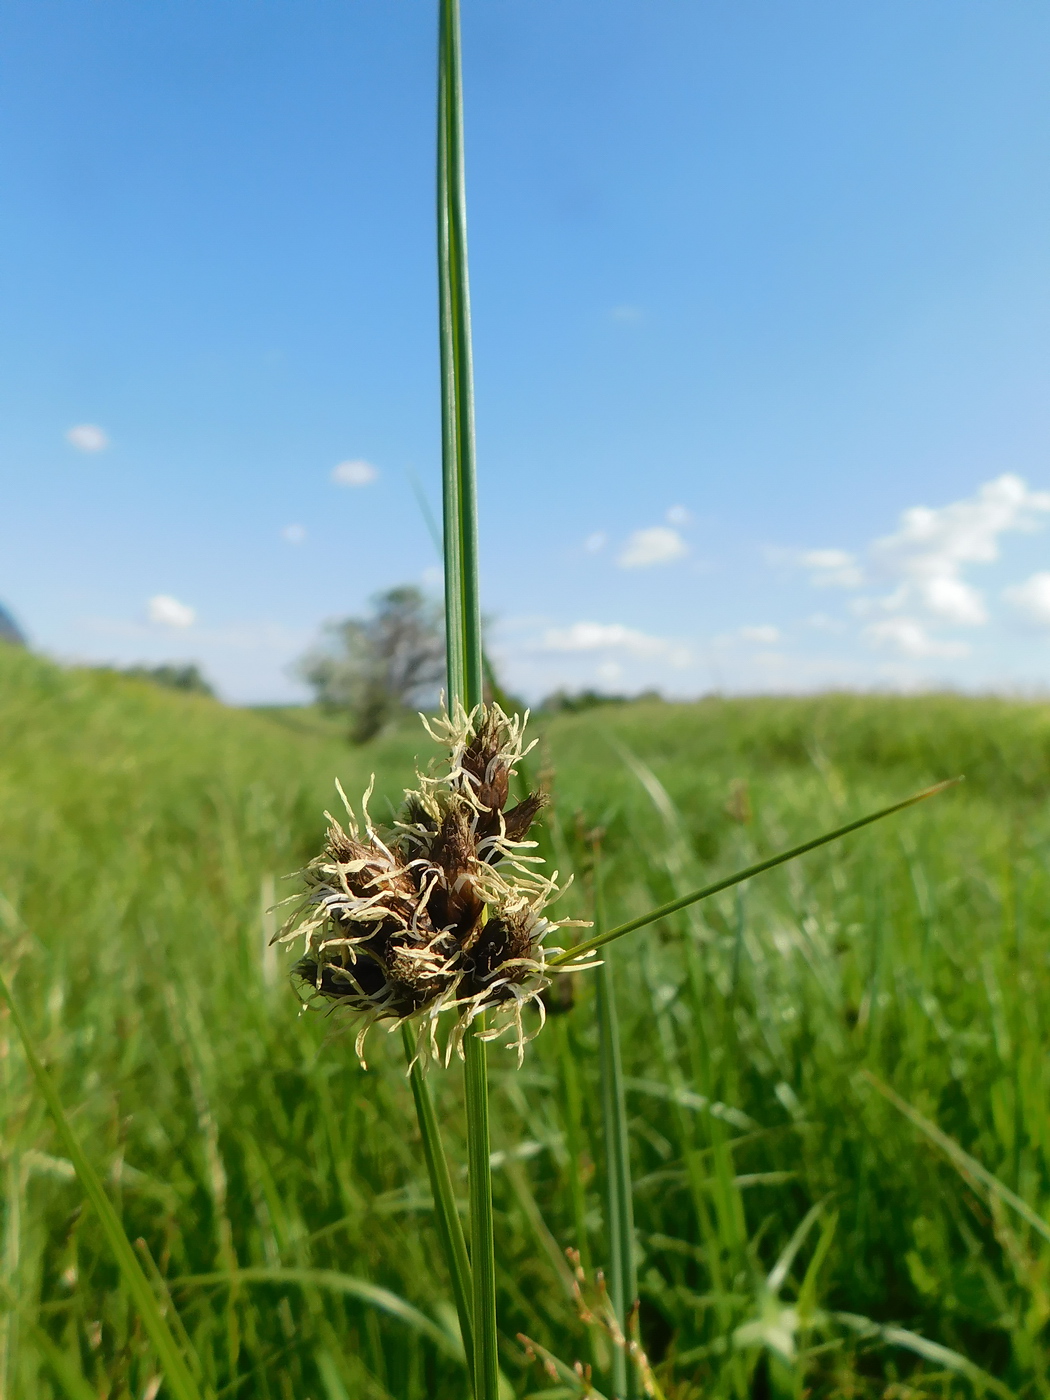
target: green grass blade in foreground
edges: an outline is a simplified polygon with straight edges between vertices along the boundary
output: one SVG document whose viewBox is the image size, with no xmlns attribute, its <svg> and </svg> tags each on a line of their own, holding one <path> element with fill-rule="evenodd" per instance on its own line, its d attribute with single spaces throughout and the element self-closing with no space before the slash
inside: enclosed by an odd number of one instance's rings
<svg viewBox="0 0 1050 1400">
<path fill-rule="evenodd" d="M 849 823 L 830 832 L 745 868 L 707 886 L 659 906 L 645 914 L 594 937 L 551 959 L 551 965 L 557 966 L 575 961 L 582 955 L 755 876 L 925 800 L 961 782 L 963 778 L 953 778 L 929 787 L 897 803 Z"/>
<path fill-rule="evenodd" d="M 606 1183 L 606 1229 L 609 1298 L 623 1339 L 612 1351 L 612 1392 L 617 1400 L 634 1400 L 637 1391 L 633 1366 L 629 1364 L 626 1345 L 628 1317 L 638 1290 L 633 1255 L 634 1217 L 625 1091 L 612 966 L 606 960 L 597 970 L 596 996 L 599 1028 L 599 1057 Z M 599 855 L 596 846 L 594 868 L 596 921 L 600 928 L 605 921 Z"/>
<path fill-rule="evenodd" d="M 438 103 L 438 177 L 437 202 L 443 477 L 443 531 L 449 708 L 459 699 L 468 711 L 483 698 L 482 638 L 478 565 L 474 414 L 469 282 L 467 259 L 459 7 L 458 0 L 440 0 Z"/>
<path fill-rule="evenodd" d="M 97 1391 L 84 1377 L 69 1355 L 63 1351 L 20 1303 L 16 1295 L 4 1284 L 0 1282 L 0 1291 L 4 1295 L 8 1308 L 19 1317 L 20 1323 L 30 1337 L 35 1347 L 69 1400 L 98 1400 Z"/>
<path fill-rule="evenodd" d="M 962 1177 L 972 1185 L 974 1181 L 980 1182 L 988 1192 L 1008 1205 L 1045 1239 L 1050 1240 L 1050 1224 L 979 1162 L 971 1156 L 953 1139 L 920 1113 L 871 1072 L 865 1069 L 861 1071 L 862 1076 L 932 1142 L 944 1152 Z"/>
<path fill-rule="evenodd" d="M 990 1392 L 999 1396 L 1004 1400 L 1015 1400 L 1015 1393 L 1000 1381 L 961 1354 L 908 1329 L 879 1324 L 864 1316 L 842 1312 L 828 1314 L 831 1319 L 848 1328 L 862 1338 L 876 1340 L 908 1351 L 942 1368 L 963 1376 L 973 1384 L 979 1393 Z"/>
<path fill-rule="evenodd" d="M 472 1287 L 468 1255 L 444 1148 L 429 1086 L 422 1068 L 417 1061 L 412 1065 L 410 1079 L 426 1160 L 440 1241 L 449 1269 L 468 1369 L 473 1377 Z M 408 1027 L 402 1027 L 405 1054 L 412 1062 L 415 1053 L 412 1033 Z"/>
<path fill-rule="evenodd" d="M 496 1315 L 495 1274 L 486 1045 L 478 1036 L 484 1031 L 484 1015 L 475 1021 L 475 1028 L 465 1039 L 465 1079 L 467 1114 L 474 1336 L 474 1381 L 477 1400 L 498 1400 L 499 1388 Z"/>
<path fill-rule="evenodd" d="M 215 1286 L 230 1287 L 253 1283 L 267 1284 L 284 1283 L 307 1289 L 318 1289 L 355 1298 L 399 1320 L 430 1341 L 447 1357 L 463 1363 L 464 1357 L 453 1336 L 417 1308 L 389 1290 L 335 1270 L 306 1268 L 256 1266 L 234 1271 L 182 1276 L 169 1281 L 172 1288 L 211 1287 Z"/>
<path fill-rule="evenodd" d="M 57 1130 L 87 1196 L 98 1216 L 136 1310 L 156 1350 L 171 1393 L 178 1400 L 201 1400 L 201 1393 L 194 1381 L 118 1217 L 97 1174 L 84 1153 L 66 1115 L 61 1101 L 48 1073 L 37 1055 L 26 1023 L 4 980 L 0 977 L 0 995 L 8 1007 L 33 1075 L 50 1111 Z"/>
</svg>

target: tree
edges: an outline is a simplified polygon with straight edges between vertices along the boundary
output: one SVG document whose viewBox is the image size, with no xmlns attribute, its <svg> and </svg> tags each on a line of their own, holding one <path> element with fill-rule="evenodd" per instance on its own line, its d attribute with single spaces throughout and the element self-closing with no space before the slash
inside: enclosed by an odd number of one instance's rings
<svg viewBox="0 0 1050 1400">
<path fill-rule="evenodd" d="M 10 644 L 23 647 L 27 645 L 26 638 L 10 613 L 0 603 L 0 641 L 6 642 Z"/>
<path fill-rule="evenodd" d="M 442 609 L 413 586 L 401 586 L 375 596 L 370 618 L 349 618 L 326 625 L 324 643 L 301 660 L 297 671 L 314 691 L 317 703 L 332 712 L 347 712 L 351 717 L 350 740 L 361 743 L 375 735 L 400 710 L 434 704 L 445 673 L 445 648 Z"/>
</svg>

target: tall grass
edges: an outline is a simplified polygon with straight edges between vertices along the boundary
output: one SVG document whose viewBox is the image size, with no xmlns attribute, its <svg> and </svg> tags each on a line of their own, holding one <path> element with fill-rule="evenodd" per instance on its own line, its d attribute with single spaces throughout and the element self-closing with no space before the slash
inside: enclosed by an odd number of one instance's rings
<svg viewBox="0 0 1050 1400">
<path fill-rule="evenodd" d="M 1035 1213 L 1050 1220 L 1046 1047 L 1050 721 L 1043 707 L 942 698 L 843 698 L 709 702 L 567 716 L 544 727 L 544 762 L 554 773 L 557 858 L 587 872 L 594 827 L 604 827 L 604 889 L 611 924 L 961 766 L 968 783 L 919 810 L 677 914 L 615 945 L 643 1340 L 667 1395 L 744 1396 L 782 1372 L 815 1395 L 970 1394 L 982 1386 L 949 1358 L 960 1353 L 1016 1394 L 1049 1395 L 1044 1236 L 868 1084 L 865 1068 Z M 468 1377 L 399 1042 L 377 1038 L 366 1074 L 323 1016 L 288 1024 L 291 991 L 267 980 L 260 952 L 260 870 L 281 877 L 315 848 L 334 770 L 350 790 L 381 774 L 377 811 L 411 778 L 415 729 L 351 752 L 315 732 L 112 677 L 60 670 L 12 650 L 0 654 L 0 918 L 7 971 L 75 1129 L 133 1240 L 143 1238 L 213 1391 L 270 1397 L 462 1396 Z M 494 1219 L 502 1368 L 520 1396 L 559 1388 L 513 1339 L 521 1331 L 562 1359 L 609 1367 L 609 1342 L 580 1319 L 545 1240 L 604 1263 L 603 1138 L 593 977 L 585 977 L 518 1071 L 497 1052 L 491 1071 Z M 7 1396 L 68 1396 L 77 1377 L 97 1395 L 144 1394 L 161 1370 L 5 1020 L 0 1020 L 3 1212 L 0 1338 Z M 462 1094 L 456 1075 L 428 1074 L 460 1213 L 467 1209 Z M 678 840 L 610 739 L 641 760 L 666 793 Z M 772 1297 L 765 1283 L 813 1206 L 823 1205 Z M 575 912 L 591 915 L 586 879 Z M 737 797 L 748 781 L 751 821 Z"/>
</svg>

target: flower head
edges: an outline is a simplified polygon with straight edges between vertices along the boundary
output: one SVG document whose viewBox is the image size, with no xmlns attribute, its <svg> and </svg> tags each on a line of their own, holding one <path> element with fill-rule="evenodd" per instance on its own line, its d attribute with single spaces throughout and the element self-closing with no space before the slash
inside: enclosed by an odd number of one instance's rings
<svg viewBox="0 0 1050 1400">
<path fill-rule="evenodd" d="M 417 1055 L 438 1057 L 438 1019 L 448 1011 L 454 1018 L 446 1049 L 446 1063 L 479 1013 L 493 1011 L 493 1022 L 483 1038 L 495 1039 L 510 1029 L 520 1063 L 528 1039 L 522 1020 L 524 1006 L 535 1003 L 543 1023 L 542 991 L 551 983 L 547 960 L 546 934 L 573 921 L 549 921 L 542 911 L 559 892 L 556 874 L 543 876 L 528 832 L 547 798 L 534 792 L 508 807 L 514 764 L 522 758 L 524 720 L 506 715 L 498 705 L 478 706 L 469 716 L 459 705 L 432 725 L 423 719 L 429 735 L 448 750 L 447 771 L 420 773 L 392 827 L 383 830 L 372 823 L 367 806 L 372 787 L 363 795 L 361 824 L 337 783 L 349 820 L 346 828 L 331 816 L 324 850 L 302 872 L 307 888 L 278 937 L 283 941 L 304 937 L 306 950 L 294 969 L 310 999 L 322 998 L 361 1017 L 356 1053 L 362 1058 L 366 1031 L 377 1019 L 417 1025 Z M 595 965 L 589 960 L 559 970 Z"/>
</svg>

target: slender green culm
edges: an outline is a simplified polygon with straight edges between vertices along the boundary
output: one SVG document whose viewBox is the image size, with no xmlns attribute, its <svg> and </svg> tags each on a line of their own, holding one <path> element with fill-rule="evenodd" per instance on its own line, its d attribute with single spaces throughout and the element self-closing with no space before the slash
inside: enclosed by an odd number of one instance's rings
<svg viewBox="0 0 1050 1400">
<path fill-rule="evenodd" d="M 437 203 L 442 427 L 444 572 L 449 710 L 461 704 L 468 712 L 483 700 L 483 655 L 479 584 L 473 391 L 463 146 L 462 83 L 459 0 L 440 0 L 438 98 Z M 476 1400 L 498 1400 L 498 1370 L 487 1070 L 483 1015 L 466 1035 L 464 1046 L 470 1201 L 471 1266 L 473 1290 L 474 1383 Z"/>
<path fill-rule="evenodd" d="M 467 1248 L 456 1204 L 453 1186 L 429 1086 L 424 1071 L 415 1056 L 414 1038 L 409 1027 L 402 1026 L 402 1035 L 406 1056 L 411 1064 L 410 1081 L 424 1149 L 440 1241 L 449 1269 L 468 1369 L 473 1384 L 473 1361 L 472 1288 Z"/>
<path fill-rule="evenodd" d="M 497 1400 L 499 1390 L 493 1229 L 486 1046 L 479 1036 L 485 1029 L 482 1015 L 465 1042 L 465 1074 L 469 1172 L 471 1203 L 471 1239 L 474 1327 L 474 1380 L 476 1400 Z"/>
<path fill-rule="evenodd" d="M 584 954 L 600 947 L 766 871 L 934 796 L 962 781 L 962 778 L 953 778 L 932 786 L 890 806 L 840 827 L 828 833 L 749 866 L 709 885 L 656 907 L 647 913 L 594 937 L 551 959 L 548 965 L 557 966 L 574 961 Z"/>
<path fill-rule="evenodd" d="M 133 1303 L 156 1351 L 172 1397 L 176 1400 L 201 1400 L 201 1395 L 128 1238 L 98 1176 L 83 1150 L 70 1124 L 55 1086 L 37 1054 L 28 1027 L 4 980 L 0 977 L 0 996 L 6 1004 L 20 1039 L 30 1068 L 86 1195 L 97 1215 Z"/>
<path fill-rule="evenodd" d="M 608 1264 L 607 1283 L 609 1298 L 622 1341 L 613 1348 L 611 1381 L 614 1400 L 635 1400 L 637 1393 L 635 1372 L 627 1353 L 628 1318 L 638 1291 L 633 1249 L 634 1233 L 633 1192 L 630 1162 L 625 1090 L 612 965 L 606 960 L 596 971 L 596 995 L 599 1030 L 599 1051 L 606 1186 L 606 1245 Z M 599 929 L 605 924 L 599 848 L 594 849 L 595 920 Z"/>
<path fill-rule="evenodd" d="M 482 634 L 479 589 L 473 384 L 463 148 L 462 83 L 458 0 L 440 0 L 438 97 L 437 202 L 443 486 L 443 542 L 449 709 L 459 700 L 468 711 L 483 698 Z"/>
</svg>

